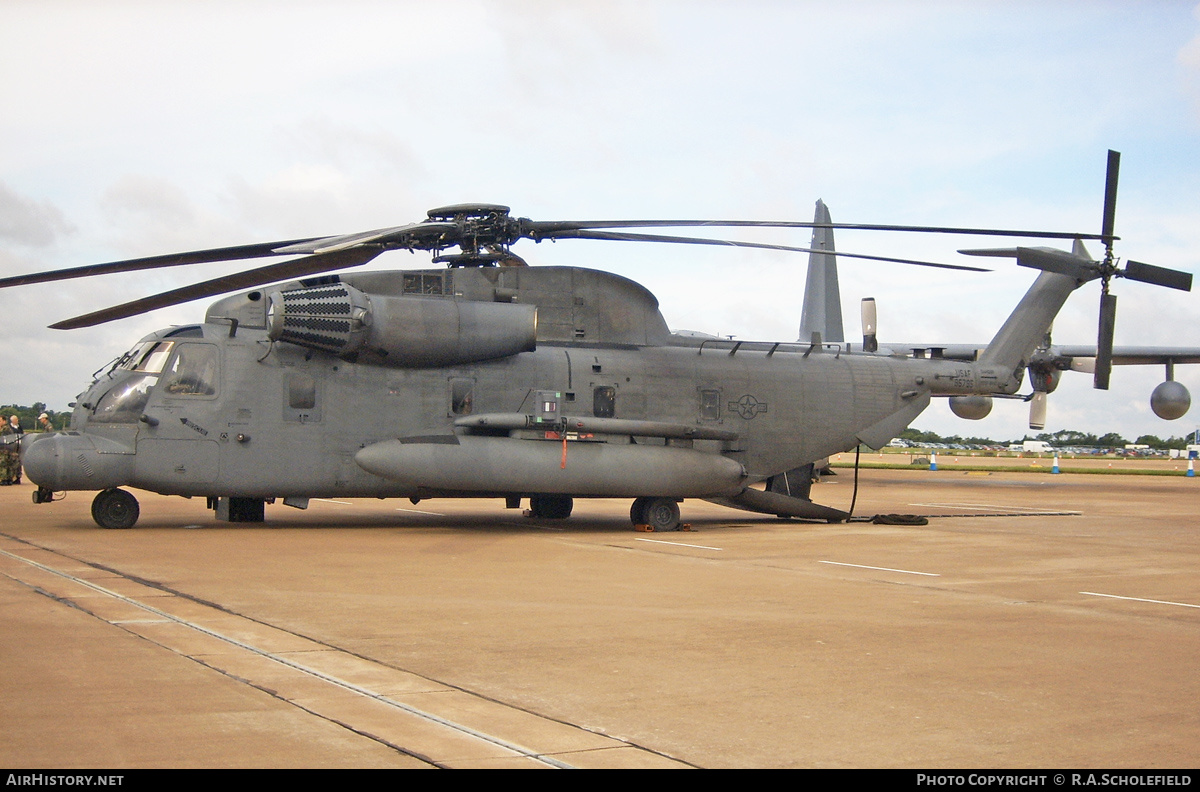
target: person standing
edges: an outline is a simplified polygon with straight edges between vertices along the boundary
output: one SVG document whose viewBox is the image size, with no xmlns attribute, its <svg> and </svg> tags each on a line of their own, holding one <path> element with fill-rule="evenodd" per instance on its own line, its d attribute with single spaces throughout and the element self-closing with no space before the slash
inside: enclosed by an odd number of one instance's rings
<svg viewBox="0 0 1200 792">
<path fill-rule="evenodd" d="M 18 416 L 14 414 L 9 421 L 4 421 L 0 415 L 0 443 L 4 444 L 0 448 L 0 485 L 20 484 L 21 479 L 20 460 L 19 455 L 21 427 Z"/>
</svg>

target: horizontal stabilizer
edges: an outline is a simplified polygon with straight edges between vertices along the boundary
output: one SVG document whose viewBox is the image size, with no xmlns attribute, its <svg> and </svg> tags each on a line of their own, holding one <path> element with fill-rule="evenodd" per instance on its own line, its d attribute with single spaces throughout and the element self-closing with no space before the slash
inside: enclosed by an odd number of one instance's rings
<svg viewBox="0 0 1200 792">
<path fill-rule="evenodd" d="M 1184 364 L 1200 364 L 1200 347 L 1136 346 L 1115 346 L 1112 355 L 1113 365 L 1162 365 L 1167 363 Z M 1092 372 L 1097 351 L 1096 345 L 1056 345 L 1034 352 L 1029 361 L 1047 360 L 1058 361 L 1075 371 Z M 929 350 L 937 350 L 939 355 L 945 359 L 971 361 L 977 360 L 985 344 L 964 344 L 896 343 L 883 351 L 895 355 L 911 355 L 915 349 L 927 354 Z"/>
<path fill-rule="evenodd" d="M 1069 252 L 1047 247 L 1017 247 L 994 249 L 965 249 L 957 251 L 963 254 L 975 256 L 1015 258 L 1020 266 L 1062 274 L 1084 282 L 1100 277 L 1100 272 L 1095 262 L 1088 258 Z"/>
</svg>

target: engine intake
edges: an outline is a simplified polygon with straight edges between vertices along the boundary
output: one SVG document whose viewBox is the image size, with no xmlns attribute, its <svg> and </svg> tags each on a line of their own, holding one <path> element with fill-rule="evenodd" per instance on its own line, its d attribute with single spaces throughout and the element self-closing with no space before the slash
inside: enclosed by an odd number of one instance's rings
<svg viewBox="0 0 1200 792">
<path fill-rule="evenodd" d="M 283 341 L 336 354 L 345 354 L 355 351 L 362 345 L 370 315 L 370 303 L 365 294 L 344 284 L 339 283 L 324 286 L 290 290 L 273 293 L 268 297 L 267 320 L 268 337 L 274 341 Z"/>
</svg>

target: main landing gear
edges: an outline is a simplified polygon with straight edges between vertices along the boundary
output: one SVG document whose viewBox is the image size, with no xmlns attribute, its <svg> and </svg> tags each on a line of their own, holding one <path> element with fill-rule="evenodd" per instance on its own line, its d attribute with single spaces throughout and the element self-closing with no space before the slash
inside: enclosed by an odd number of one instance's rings
<svg viewBox="0 0 1200 792">
<path fill-rule="evenodd" d="M 560 495 L 532 495 L 530 499 L 530 506 L 529 515 L 536 518 L 549 519 L 565 519 L 571 515 L 573 508 L 573 500 L 570 496 Z"/>
<path fill-rule="evenodd" d="M 679 530 L 680 526 L 680 513 L 678 502 L 675 498 L 663 497 L 640 497 L 633 502 L 630 512 L 630 519 L 636 528 L 650 530 L 656 532 L 667 532 Z"/>
<path fill-rule="evenodd" d="M 91 509 L 93 518 L 100 527 L 107 529 L 130 529 L 137 521 L 140 514 L 140 508 L 137 499 L 127 491 L 115 488 L 111 488 L 99 492 L 94 498 Z"/>
<path fill-rule="evenodd" d="M 641 497 L 634 500 L 630 512 L 630 519 L 634 526 L 640 530 L 656 532 L 668 532 L 680 530 L 681 525 L 680 518 L 679 500 L 671 497 Z M 565 495 L 541 494 L 531 496 L 529 506 L 526 516 L 543 519 L 565 519 L 571 515 L 573 508 L 573 498 Z M 510 499 L 510 504 L 518 504 L 520 499 Z"/>
</svg>

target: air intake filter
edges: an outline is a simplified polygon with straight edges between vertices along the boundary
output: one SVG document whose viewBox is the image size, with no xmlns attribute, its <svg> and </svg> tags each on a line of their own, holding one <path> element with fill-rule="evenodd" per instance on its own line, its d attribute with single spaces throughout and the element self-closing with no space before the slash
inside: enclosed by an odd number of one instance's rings
<svg viewBox="0 0 1200 792">
<path fill-rule="evenodd" d="M 369 315 L 369 301 L 363 293 L 345 284 L 335 284 L 277 292 L 269 296 L 268 313 L 268 337 L 274 341 L 285 341 L 306 347 L 343 355 L 355 350 L 362 344 Z"/>
</svg>

